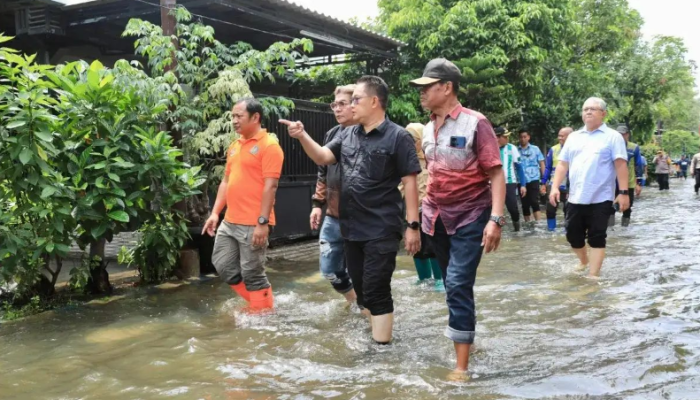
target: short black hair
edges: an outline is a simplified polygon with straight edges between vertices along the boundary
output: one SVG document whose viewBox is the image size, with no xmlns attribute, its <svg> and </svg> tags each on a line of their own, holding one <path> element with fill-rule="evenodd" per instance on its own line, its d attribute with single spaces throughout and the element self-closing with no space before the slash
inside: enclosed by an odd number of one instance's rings
<svg viewBox="0 0 700 400">
<path fill-rule="evenodd" d="M 383 79 L 377 76 L 370 75 L 366 75 L 358 79 L 356 83 L 358 84 L 364 84 L 366 88 L 372 92 L 379 100 L 381 106 L 385 111 L 388 105 L 389 87 Z"/>
<path fill-rule="evenodd" d="M 452 83 L 453 94 L 457 96 L 459 95 L 459 89 L 460 85 L 459 81 L 446 81 Z"/>
<path fill-rule="evenodd" d="M 262 104 L 257 99 L 253 98 L 243 98 L 236 102 L 236 105 L 243 103 L 245 104 L 246 110 L 251 117 L 256 113 L 259 114 L 259 119 L 261 123 L 264 116 L 264 110 Z"/>
<path fill-rule="evenodd" d="M 518 134 L 519 136 L 524 133 L 528 134 L 529 137 L 530 135 L 530 134 L 528 130 L 524 128 L 520 128 L 522 129 L 519 129 Z"/>
<path fill-rule="evenodd" d="M 499 126 L 495 128 L 494 127 L 494 131 L 497 136 L 500 134 L 504 134 L 506 132 L 505 128 Z"/>
</svg>

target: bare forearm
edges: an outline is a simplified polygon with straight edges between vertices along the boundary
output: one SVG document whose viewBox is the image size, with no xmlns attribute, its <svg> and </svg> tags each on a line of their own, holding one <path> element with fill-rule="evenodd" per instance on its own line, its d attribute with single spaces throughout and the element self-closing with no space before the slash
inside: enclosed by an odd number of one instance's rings
<svg viewBox="0 0 700 400">
<path fill-rule="evenodd" d="M 539 163 L 540 167 L 540 175 L 541 177 L 544 176 L 545 172 L 545 163 L 544 161 L 540 161 Z"/>
<path fill-rule="evenodd" d="M 311 138 L 305 131 L 304 134 L 299 140 L 304 150 L 309 157 L 318 165 L 331 165 L 336 163 L 335 157 L 331 151 L 327 148 L 320 145 Z"/>
<path fill-rule="evenodd" d="M 500 166 L 492 168 L 489 172 L 489 176 L 491 181 L 492 201 L 492 214 L 499 216 L 504 215 L 504 207 L 506 191 L 505 177 L 503 169 Z"/>
<path fill-rule="evenodd" d="M 618 186 L 620 190 L 629 190 L 629 171 L 627 165 L 626 160 L 616 160 L 615 165 L 617 174 Z"/>
<path fill-rule="evenodd" d="M 557 165 L 557 167 L 555 170 L 555 174 L 552 183 L 552 188 L 559 188 L 567 174 L 568 170 L 568 163 L 560 160 Z"/>
<path fill-rule="evenodd" d="M 269 219 L 274 203 L 275 198 L 278 185 L 278 179 L 266 178 L 265 181 L 265 185 L 263 191 L 262 201 L 261 205 L 260 216 L 264 217 L 267 219 Z"/>
<path fill-rule="evenodd" d="M 404 185 L 404 189 L 406 205 L 406 217 L 407 221 L 411 222 L 415 221 L 419 221 L 419 217 L 418 190 L 416 176 L 407 177 L 403 178 L 402 181 Z"/>
<path fill-rule="evenodd" d="M 226 198 L 227 184 L 227 180 L 225 180 L 220 183 L 217 193 L 216 201 L 212 210 L 212 214 L 219 215 L 223 210 L 226 206 Z"/>
</svg>

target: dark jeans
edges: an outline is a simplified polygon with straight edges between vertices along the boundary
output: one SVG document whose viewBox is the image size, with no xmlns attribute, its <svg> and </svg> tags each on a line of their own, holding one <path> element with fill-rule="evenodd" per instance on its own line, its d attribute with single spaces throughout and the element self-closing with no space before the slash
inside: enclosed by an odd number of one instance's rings
<svg viewBox="0 0 700 400">
<path fill-rule="evenodd" d="M 546 213 L 547 219 L 555 219 L 558 206 L 553 206 L 548 200 L 547 204 Z M 568 197 L 568 190 L 560 189 L 560 201 L 563 205 L 562 209 L 566 218 L 566 208 Z"/>
<path fill-rule="evenodd" d="M 393 236 L 369 241 L 351 241 L 345 240 L 345 254 L 348 270 L 357 295 L 357 305 L 368 309 L 373 316 L 391 313 L 394 311 L 391 293 L 391 279 L 395 268 L 400 238 Z"/>
<path fill-rule="evenodd" d="M 540 207 L 539 202 L 540 194 L 539 190 L 540 185 L 539 181 L 533 181 L 526 184 L 527 193 L 526 195 L 522 200 L 523 215 L 527 217 L 531 215 L 531 211 L 534 212 L 540 212 Z"/>
<path fill-rule="evenodd" d="M 477 220 L 457 230 L 454 235 L 448 235 L 440 217 L 436 220 L 435 229 L 435 234 L 430 238 L 444 277 L 449 317 L 448 326 L 444 334 L 456 343 L 472 344 L 475 336 L 476 314 L 473 288 L 475 281 L 477 269 L 482 255 L 483 247 L 481 246 L 484 229 L 489 220 L 491 209 L 489 208 L 480 215 Z"/>
<path fill-rule="evenodd" d="M 511 217 L 512 222 L 518 222 L 520 219 L 520 215 L 518 207 L 518 197 L 520 197 L 519 188 L 519 184 L 515 183 L 506 184 L 506 194 L 505 201 L 506 207 Z"/>
<path fill-rule="evenodd" d="M 669 174 L 660 174 L 656 174 L 658 185 L 659 183 L 659 190 L 669 190 Z"/>
<path fill-rule="evenodd" d="M 687 169 L 685 170 L 681 169 L 679 173 L 678 178 L 679 178 L 683 177 L 681 178 L 687 179 Z"/>
<path fill-rule="evenodd" d="M 694 190 L 696 194 L 697 194 L 700 188 L 700 170 L 695 169 L 695 181 Z"/>
<path fill-rule="evenodd" d="M 629 202 L 630 200 L 629 208 L 621 215 L 625 218 L 629 218 L 631 217 L 632 207 L 633 206 L 635 193 L 633 188 L 629 188 Z M 619 189 L 616 189 L 615 196 L 617 197 L 619 194 Z"/>
<path fill-rule="evenodd" d="M 592 204 L 580 204 L 568 203 L 566 215 L 566 237 L 572 248 L 579 249 L 585 247 L 585 242 L 587 238 L 590 248 L 605 248 L 607 234 L 608 220 L 614 211 L 612 200 L 600 203 Z"/>
</svg>

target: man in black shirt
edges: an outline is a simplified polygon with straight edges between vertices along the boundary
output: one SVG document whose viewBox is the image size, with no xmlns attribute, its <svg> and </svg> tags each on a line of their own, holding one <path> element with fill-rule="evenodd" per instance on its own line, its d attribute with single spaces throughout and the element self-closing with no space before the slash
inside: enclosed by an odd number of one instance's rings
<svg viewBox="0 0 700 400">
<path fill-rule="evenodd" d="M 380 77 L 366 76 L 358 80 L 352 99 L 353 116 L 360 125 L 347 129 L 323 147 L 314 141 L 305 131 L 302 122 L 279 121 L 288 126 L 290 136 L 299 139 L 306 153 L 319 165 L 331 165 L 339 162 L 342 173 L 340 204 L 341 232 L 345 240 L 345 255 L 349 272 L 357 293 L 358 305 L 369 310 L 374 340 L 379 343 L 388 343 L 392 340 L 393 320 L 393 303 L 390 284 L 395 265 L 402 228 L 402 198 L 398 188 L 400 182 L 404 183 L 408 226 L 405 238 L 406 250 L 412 255 L 420 250 L 420 226 L 418 214 L 418 193 L 416 176 L 421 170 L 412 137 L 406 130 L 386 118 L 386 109 L 388 98 L 388 86 Z"/>
</svg>

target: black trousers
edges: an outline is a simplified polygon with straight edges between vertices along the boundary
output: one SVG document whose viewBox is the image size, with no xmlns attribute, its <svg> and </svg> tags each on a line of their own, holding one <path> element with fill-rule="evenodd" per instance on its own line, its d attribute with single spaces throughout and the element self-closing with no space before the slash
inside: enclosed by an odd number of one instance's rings
<svg viewBox="0 0 700 400">
<path fill-rule="evenodd" d="M 696 169 L 694 173 L 695 175 L 695 181 L 694 190 L 697 194 L 700 188 L 700 170 Z"/>
<path fill-rule="evenodd" d="M 669 190 L 669 174 L 660 174 L 656 174 L 658 185 L 659 183 L 659 190 Z"/>
<path fill-rule="evenodd" d="M 506 191 L 505 204 L 508 211 L 511 217 L 512 222 L 519 222 L 520 216 L 518 205 L 518 197 L 520 196 L 518 183 L 511 183 L 506 185 Z"/>
<path fill-rule="evenodd" d="M 592 204 L 578 204 L 568 203 L 566 215 L 566 237 L 572 248 L 577 249 L 583 248 L 587 239 L 588 243 L 591 248 L 605 248 L 607 234 L 608 220 L 614 211 L 612 200 L 600 203 Z"/>
<path fill-rule="evenodd" d="M 344 250 L 349 274 L 356 291 L 358 306 L 368 309 L 372 315 L 382 315 L 394 312 L 391 290 L 391 279 L 396 266 L 396 260 L 399 244 L 399 237 L 393 236 L 369 241 L 345 241 Z"/>
<path fill-rule="evenodd" d="M 546 208 L 546 213 L 547 219 L 552 219 L 556 218 L 556 212 L 558 207 L 553 206 L 548 200 Z M 568 190 L 560 190 L 560 201 L 563 206 L 562 209 L 566 218 L 566 209 L 568 198 Z"/>
<path fill-rule="evenodd" d="M 526 196 L 522 198 L 523 215 L 527 217 L 531 215 L 531 211 L 534 212 L 540 212 L 539 200 L 540 196 L 539 189 L 540 185 L 539 181 L 533 181 L 526 184 L 527 193 Z"/>
</svg>

